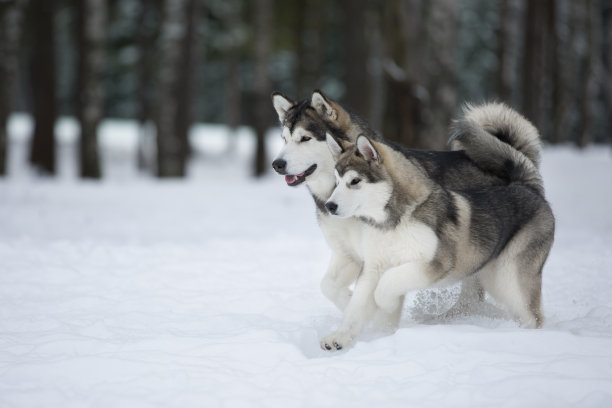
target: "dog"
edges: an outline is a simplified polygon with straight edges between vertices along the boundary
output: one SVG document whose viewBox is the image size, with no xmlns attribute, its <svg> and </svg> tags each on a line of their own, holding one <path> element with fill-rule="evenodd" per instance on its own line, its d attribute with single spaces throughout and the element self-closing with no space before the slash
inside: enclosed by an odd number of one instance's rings
<svg viewBox="0 0 612 408">
<path fill-rule="evenodd" d="M 359 220 L 352 218 L 341 219 L 330 215 L 324 206 L 335 186 L 334 168 L 335 161 L 326 144 L 326 132 L 339 141 L 353 144 L 359 135 L 364 135 L 373 140 L 381 140 L 380 136 L 370 128 L 366 121 L 326 96 L 316 89 L 309 98 L 296 102 L 277 92 L 272 94 L 272 102 L 279 119 L 285 144 L 272 163 L 274 170 L 285 177 L 287 184 L 293 187 L 303 184 L 307 186 L 314 200 L 318 222 L 332 253 L 330 262 L 321 282 L 321 292 L 342 311 L 351 299 L 350 285 L 355 282 L 362 268 L 361 239 L 361 226 Z M 468 155 L 470 149 L 451 152 L 423 152 L 416 150 L 408 150 L 429 172 L 432 178 L 444 186 L 460 189 L 470 187 L 508 184 L 507 179 L 484 171 L 478 163 Z M 505 129 L 504 123 L 500 123 L 500 134 L 511 134 L 509 142 L 518 149 L 529 148 L 537 141 L 537 132 L 515 132 Z M 457 305 L 451 310 L 462 311 L 480 289 L 475 281 L 473 286 L 464 281 Z M 387 316 L 382 314 L 378 320 L 380 328 L 393 330 L 399 319 L 398 315 Z M 482 126 L 498 126 L 494 120 L 481 114 Z"/>
<path fill-rule="evenodd" d="M 540 153 L 537 130 L 519 114 L 502 104 L 486 104 L 479 107 L 467 107 L 464 119 L 455 122 L 450 140 L 485 171 L 507 181 L 506 185 L 484 185 L 455 188 L 441 184 L 418 156 L 383 141 L 375 141 L 360 135 L 354 144 L 344 142 L 328 134 L 326 138 L 330 151 L 336 160 L 335 175 L 337 185 L 325 205 L 329 213 L 341 219 L 359 219 L 362 227 L 361 236 L 363 268 L 345 311 L 340 329 L 320 341 L 324 350 L 339 350 L 350 345 L 370 320 L 377 308 L 394 314 L 408 291 L 452 284 L 469 278 L 505 306 L 524 327 L 541 327 L 543 320 L 541 309 L 542 269 L 553 243 L 555 222 L 552 211 L 544 196 L 543 184 L 538 168 Z"/>
</svg>

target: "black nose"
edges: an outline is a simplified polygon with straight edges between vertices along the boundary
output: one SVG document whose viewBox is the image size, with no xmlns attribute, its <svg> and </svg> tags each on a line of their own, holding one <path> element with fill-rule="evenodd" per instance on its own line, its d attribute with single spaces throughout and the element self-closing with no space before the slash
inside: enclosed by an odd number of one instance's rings
<svg viewBox="0 0 612 408">
<path fill-rule="evenodd" d="M 330 214 L 336 214 L 336 213 L 338 206 L 336 203 L 332 202 L 327 202 L 325 205 L 325 206 Z"/>
<path fill-rule="evenodd" d="M 282 159 L 277 159 L 273 161 L 272 166 L 275 171 L 282 174 L 285 173 L 286 165 L 286 161 Z"/>
</svg>

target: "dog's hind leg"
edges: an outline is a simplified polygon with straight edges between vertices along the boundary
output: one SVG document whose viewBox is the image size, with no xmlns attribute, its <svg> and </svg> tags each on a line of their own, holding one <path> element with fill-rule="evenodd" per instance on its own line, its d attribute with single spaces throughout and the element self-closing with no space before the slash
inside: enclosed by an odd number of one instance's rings
<svg viewBox="0 0 612 408">
<path fill-rule="evenodd" d="M 450 309 L 441 315 L 440 317 L 444 319 L 451 319 L 456 317 L 469 315 L 477 304 L 484 301 L 484 289 L 477 276 L 474 274 L 462 280 L 461 285 L 461 290 L 457 301 L 452 305 Z"/>
<path fill-rule="evenodd" d="M 348 287 L 355 282 L 361 270 L 362 264 L 353 259 L 340 254 L 334 253 L 327 271 L 321 282 L 321 290 L 326 297 L 330 300 L 343 312 L 350 300 L 352 292 Z"/>
<path fill-rule="evenodd" d="M 538 230 L 532 231 L 525 229 L 522 233 L 516 236 L 493 264 L 488 266 L 479 274 L 485 290 L 497 300 L 507 306 L 524 327 L 533 328 L 540 328 L 543 323 L 543 316 L 541 309 L 542 270 L 552 244 L 552 231 L 548 234 Z"/>
</svg>

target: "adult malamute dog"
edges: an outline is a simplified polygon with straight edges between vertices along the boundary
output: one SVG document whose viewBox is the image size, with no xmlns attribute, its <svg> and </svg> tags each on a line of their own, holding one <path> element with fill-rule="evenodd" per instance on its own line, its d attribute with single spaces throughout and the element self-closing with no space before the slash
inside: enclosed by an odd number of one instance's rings
<svg viewBox="0 0 612 408">
<path fill-rule="evenodd" d="M 331 261 L 321 283 L 322 292 L 341 310 L 345 308 L 351 297 L 350 285 L 354 283 L 362 268 L 361 239 L 361 225 L 357 218 L 340 219 L 329 215 L 324 206 L 335 186 L 334 168 L 335 161 L 325 142 L 325 134 L 329 133 L 339 141 L 354 143 L 359 135 L 365 135 L 372 140 L 379 140 L 377 134 L 358 116 L 348 111 L 319 91 L 314 91 L 311 98 L 295 102 L 279 93 L 272 94 L 272 101 L 282 127 L 282 136 L 286 144 L 272 163 L 277 173 L 284 175 L 288 186 L 306 184 L 316 204 L 318 222 L 332 251 Z M 507 177 L 492 174 L 477 162 L 482 158 L 467 146 L 465 150 L 450 152 L 427 152 L 407 149 L 403 150 L 421 164 L 433 180 L 446 187 L 458 189 L 494 185 L 504 185 L 508 183 Z M 494 112 L 485 114 L 478 109 L 476 122 L 523 152 L 537 161 L 537 130 L 518 129 Z M 452 310 L 458 310 L 473 297 L 473 293 L 481 292 L 477 281 L 467 280 L 463 284 L 457 307 Z M 388 316 L 381 314 L 379 322 L 382 327 L 393 329 L 399 318 L 399 309 L 395 314 Z M 487 151 L 484 145 L 479 151 Z"/>
<path fill-rule="evenodd" d="M 543 319 L 540 308 L 542 269 L 553 241 L 554 219 L 551 209 L 545 199 L 541 177 L 536 166 L 539 160 L 538 132 L 520 115 L 501 104 L 490 104 L 475 108 L 468 108 L 464 119 L 456 123 L 452 138 L 484 170 L 508 181 L 507 185 L 448 187 L 436 180 L 422 161 L 394 146 L 359 135 L 355 144 L 346 144 L 328 135 L 327 142 L 337 162 L 335 167 L 337 186 L 325 205 L 329 212 L 341 218 L 357 218 L 362 222 L 361 251 L 363 269 L 347 307 L 342 325 L 337 332 L 321 340 L 323 349 L 340 349 L 350 344 L 365 326 L 378 307 L 390 313 L 401 307 L 402 298 L 407 291 L 452 283 L 471 277 L 489 293 L 508 308 L 525 327 L 540 327 Z"/>
</svg>

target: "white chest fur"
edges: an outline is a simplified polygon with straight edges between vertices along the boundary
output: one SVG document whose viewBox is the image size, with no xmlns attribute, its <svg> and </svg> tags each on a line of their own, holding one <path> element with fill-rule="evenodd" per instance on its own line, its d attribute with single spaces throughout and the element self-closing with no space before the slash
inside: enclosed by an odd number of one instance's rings
<svg viewBox="0 0 612 408">
<path fill-rule="evenodd" d="M 319 223 L 322 231 L 328 243 L 334 252 L 339 252 L 349 257 L 359 261 L 363 260 L 362 247 L 362 230 L 363 226 L 362 222 L 354 218 L 341 218 L 328 215 L 319 215 Z"/>
<path fill-rule="evenodd" d="M 432 260 L 436 252 L 438 241 L 436 234 L 430 227 L 422 223 L 409 219 L 402 221 L 396 228 L 389 230 L 383 230 L 364 224 L 362 235 L 364 260 L 369 267 L 383 272 L 387 269 L 409 262 L 418 261 L 428 262 Z"/>
</svg>

